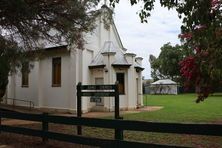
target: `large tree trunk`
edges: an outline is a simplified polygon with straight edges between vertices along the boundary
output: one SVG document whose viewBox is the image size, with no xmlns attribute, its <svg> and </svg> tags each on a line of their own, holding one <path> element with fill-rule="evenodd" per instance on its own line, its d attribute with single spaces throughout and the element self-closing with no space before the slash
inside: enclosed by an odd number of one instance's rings
<svg viewBox="0 0 222 148">
<path fill-rule="evenodd" d="M 0 89 L 0 99 L 5 95 L 6 89 Z"/>
<path fill-rule="evenodd" d="M 0 101 L 4 95 L 5 95 L 7 86 L 8 84 L 8 77 L 4 78 L 6 79 L 0 78 L 1 83 L 0 81 L 1 84 L 0 87 Z"/>
<path fill-rule="evenodd" d="M 8 83 L 8 77 L 10 69 L 10 65 L 4 57 L 0 57 L 0 100 L 5 94 Z"/>
</svg>

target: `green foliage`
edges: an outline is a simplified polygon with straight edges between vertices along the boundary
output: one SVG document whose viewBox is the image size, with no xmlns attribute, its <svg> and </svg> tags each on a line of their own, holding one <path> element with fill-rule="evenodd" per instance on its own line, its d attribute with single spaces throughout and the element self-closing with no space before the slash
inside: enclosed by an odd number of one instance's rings
<svg viewBox="0 0 222 148">
<path fill-rule="evenodd" d="M 94 27 L 94 22 L 95 18 L 100 12 L 93 8 L 98 5 L 99 0 L 86 0 L 82 1 L 76 0 L 49 0 L 45 1 L 41 0 L 1 0 L 0 3 L 0 98 L 4 95 L 5 91 L 8 81 L 8 76 L 9 72 L 15 72 L 16 67 L 21 66 L 21 64 L 28 61 L 35 56 L 35 52 L 30 50 L 34 50 L 39 49 L 40 42 L 48 43 L 59 44 L 64 41 L 73 45 L 76 45 L 77 48 L 82 49 L 84 44 L 83 33 L 91 31 Z"/>
<path fill-rule="evenodd" d="M 1 80 L 0 83 L 0 98 L 2 98 L 4 96 L 7 84 L 8 84 L 8 77 L 9 69 L 10 69 L 8 64 L 4 58 L 0 58 L 0 70 L 1 68 L 0 75 Z"/>
<path fill-rule="evenodd" d="M 154 80 L 155 80 L 168 78 L 173 80 L 179 82 L 181 81 L 180 70 L 179 62 L 183 59 L 184 55 L 184 53 L 180 45 L 173 46 L 169 44 L 171 43 L 166 43 L 168 44 L 164 44 L 161 48 L 161 52 L 158 58 L 154 58 L 151 54 L 150 58 L 151 70 L 152 68 L 151 75 Z"/>
<path fill-rule="evenodd" d="M 11 42 L 7 41 L 5 41 L 2 39 L 0 39 L 0 47 L 4 47 L 4 48 L 0 50 L 0 98 L 3 97 L 4 93 L 5 93 L 6 87 L 8 83 L 8 75 L 11 70 L 12 70 L 13 66 L 17 64 L 17 60 L 21 54 L 20 54 L 18 49 L 16 45 Z"/>
<path fill-rule="evenodd" d="M 13 42 L 23 44 L 19 45 L 29 49 L 34 47 L 34 46 L 39 39 L 49 40 L 47 42 L 59 43 L 62 38 L 77 45 L 81 49 L 83 44 L 82 32 L 87 32 L 93 29 L 93 23 L 94 19 L 98 12 L 92 8 L 98 4 L 99 0 L 87 0 L 83 1 L 75 0 L 49 0 L 45 1 L 39 0 L 40 1 L 32 0 L 2 0 L 0 3 L 0 25 L 1 31 L 6 32 L 0 34 L 0 38 L 13 41 Z"/>
<path fill-rule="evenodd" d="M 149 22 L 148 21 L 147 19 L 150 15 L 151 17 L 151 12 L 154 8 L 154 4 L 155 0 L 143 0 L 144 5 L 142 9 L 140 10 L 139 15 L 140 18 L 142 23 L 146 22 L 145 23 Z M 110 0 L 110 5 L 114 7 L 115 7 L 115 3 L 119 3 L 119 0 Z M 139 0 L 130 0 L 131 5 L 135 5 L 139 3 L 141 1 Z"/>
</svg>

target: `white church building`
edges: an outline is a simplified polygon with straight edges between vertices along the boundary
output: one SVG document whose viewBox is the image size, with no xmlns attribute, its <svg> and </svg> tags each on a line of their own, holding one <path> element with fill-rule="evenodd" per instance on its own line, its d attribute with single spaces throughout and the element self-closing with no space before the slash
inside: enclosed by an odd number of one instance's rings
<svg viewBox="0 0 222 148">
<path fill-rule="evenodd" d="M 7 98 L 11 98 L 32 101 L 35 108 L 42 108 L 72 112 L 76 112 L 77 106 L 77 94 L 76 85 L 81 81 L 83 85 L 106 84 L 113 84 L 117 81 L 119 82 L 120 102 L 120 110 L 130 110 L 138 107 L 143 106 L 142 85 L 142 58 L 136 56 L 136 54 L 127 52 L 122 43 L 116 27 L 112 19 L 108 29 L 103 20 L 104 15 L 99 15 L 96 21 L 96 26 L 93 32 L 85 34 L 85 38 L 86 44 L 84 45 L 84 49 L 78 49 L 73 46 L 64 45 L 54 46 L 49 46 L 44 49 L 44 54 L 39 58 L 31 62 L 33 66 L 29 72 L 25 72 L 19 71 L 15 74 L 9 76 L 9 82 L 7 90 Z M 84 97 L 82 100 L 82 106 L 83 112 L 94 111 L 92 110 L 107 111 L 114 111 L 114 97 L 102 98 L 100 102 L 95 102 L 89 97 Z M 27 103 L 18 102 L 14 104 L 25 106 Z M 107 7 L 103 6 L 100 11 L 107 11 Z M 9 100 L 7 103 L 10 104 Z"/>
</svg>

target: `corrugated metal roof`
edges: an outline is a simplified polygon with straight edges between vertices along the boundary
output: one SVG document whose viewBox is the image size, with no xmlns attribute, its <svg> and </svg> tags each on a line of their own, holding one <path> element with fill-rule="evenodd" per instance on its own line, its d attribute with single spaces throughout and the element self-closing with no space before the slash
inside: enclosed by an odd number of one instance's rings
<svg viewBox="0 0 222 148">
<path fill-rule="evenodd" d="M 91 62 L 89 66 L 93 66 L 104 65 L 103 56 L 100 51 L 94 58 Z"/>
<path fill-rule="evenodd" d="M 154 85 L 161 84 L 165 84 L 163 85 L 172 84 L 170 85 L 174 84 L 178 84 L 177 83 L 169 79 L 162 79 L 164 80 L 159 80 L 152 83 L 150 83 Z"/>
<path fill-rule="evenodd" d="M 101 52 L 102 53 L 116 52 L 116 48 L 112 42 L 110 41 L 106 41 L 104 44 L 104 45 Z"/>
</svg>

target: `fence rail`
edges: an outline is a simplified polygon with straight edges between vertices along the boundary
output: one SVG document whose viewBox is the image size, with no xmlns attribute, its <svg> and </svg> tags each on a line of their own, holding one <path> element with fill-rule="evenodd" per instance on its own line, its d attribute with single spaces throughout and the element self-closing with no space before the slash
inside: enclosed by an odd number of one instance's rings
<svg viewBox="0 0 222 148">
<path fill-rule="evenodd" d="M 48 124 L 53 123 L 71 125 L 77 125 L 94 127 L 114 129 L 123 130 L 121 131 L 127 130 L 148 132 L 169 133 L 186 134 L 199 135 L 218 136 L 222 136 L 222 125 L 216 124 L 191 124 L 169 123 L 147 122 L 142 121 L 138 121 L 111 119 L 100 119 L 77 117 L 68 117 L 51 115 L 45 114 L 47 113 L 41 114 L 32 114 L 12 112 L 4 111 L 0 111 L 0 119 L 5 118 L 25 120 L 40 122 L 42 123 L 42 129 L 38 130 L 19 127 L 15 127 L 1 124 L 0 131 L 8 132 L 27 135 L 41 137 L 43 138 L 43 141 L 47 141 L 48 138 L 58 140 L 75 143 L 95 146 L 106 147 L 108 146 L 113 147 L 133 147 L 131 146 L 138 147 L 172 147 L 172 146 L 166 145 L 151 144 L 145 143 L 133 142 L 115 139 L 111 140 L 105 139 L 93 138 L 75 135 L 71 135 L 59 133 L 48 131 Z M 180 146 L 174 146 L 175 147 L 182 147 Z"/>
<path fill-rule="evenodd" d="M 1 102 L 4 100 L 9 101 L 7 100 L 12 100 L 12 106 L 14 107 L 16 104 L 16 102 L 23 102 L 28 103 L 28 104 L 30 111 L 33 107 L 34 109 L 34 102 L 29 100 L 18 99 L 10 98 L 2 98 Z M 7 104 L 7 103 L 6 102 L 6 104 Z"/>
</svg>

